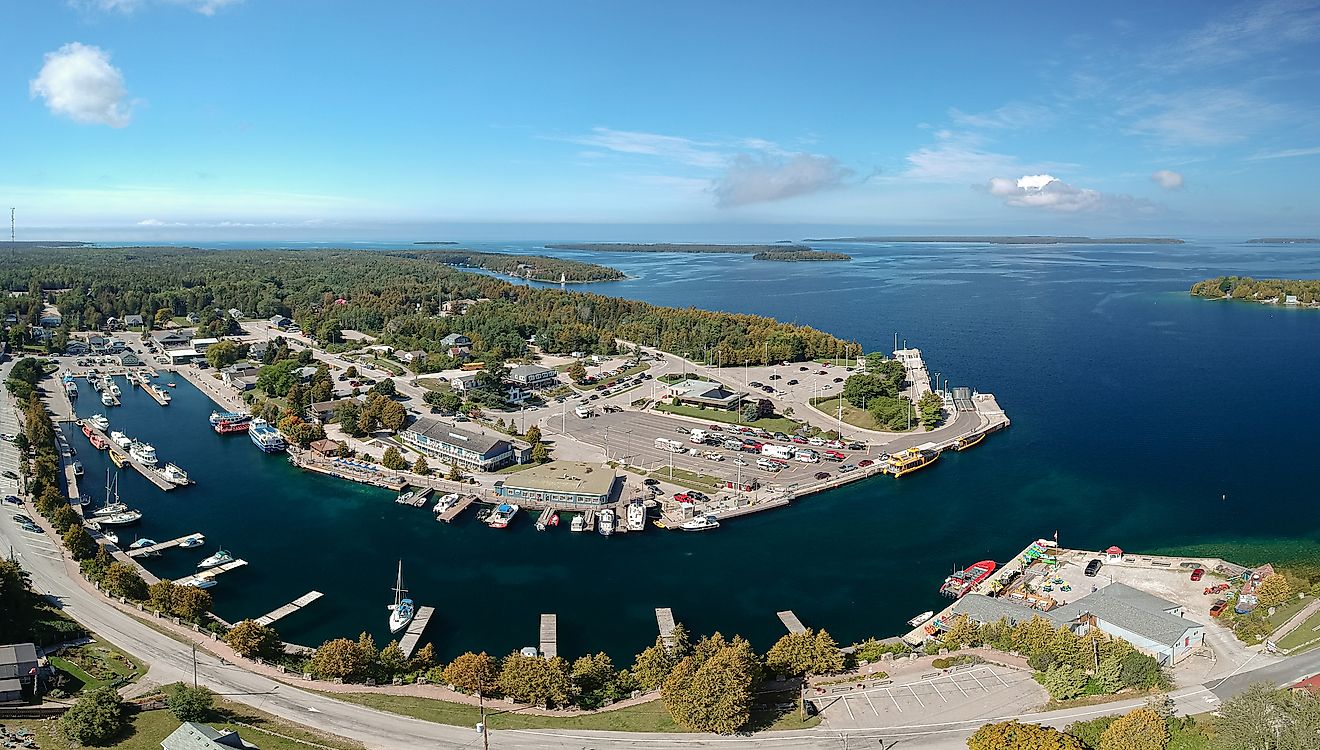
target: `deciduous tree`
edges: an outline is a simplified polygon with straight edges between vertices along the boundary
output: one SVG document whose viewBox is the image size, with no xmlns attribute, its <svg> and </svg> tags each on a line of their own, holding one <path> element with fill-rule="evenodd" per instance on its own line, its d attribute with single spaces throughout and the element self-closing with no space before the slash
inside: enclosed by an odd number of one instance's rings
<svg viewBox="0 0 1320 750">
<path fill-rule="evenodd" d="M 1291 585 L 1285 576 L 1279 573 L 1273 573 L 1262 580 L 1255 591 L 1260 604 L 1267 607 L 1279 605 L 1291 598 L 1293 594 Z"/>
<path fill-rule="evenodd" d="M 236 624 L 226 633 L 224 640 L 236 653 L 246 658 L 271 657 L 281 650 L 281 639 L 274 629 L 250 619 L 245 619 Z"/>
<path fill-rule="evenodd" d="M 1035 724 L 1023 724 L 1014 720 L 984 725 L 967 740 L 968 750 L 1086 750 L 1077 739 L 1055 729 Z"/>
<path fill-rule="evenodd" d="M 508 698 L 529 704 L 550 707 L 567 705 L 572 694 L 572 682 L 567 662 L 561 657 L 544 658 L 539 656 L 524 656 L 515 651 L 503 660 L 498 682 L 501 692 Z"/>
<path fill-rule="evenodd" d="M 498 661 L 484 651 L 480 653 L 467 652 L 458 656 L 443 669 L 443 680 L 463 692 L 474 694 L 480 692 L 489 695 L 497 688 L 500 672 Z"/>
<path fill-rule="evenodd" d="M 147 593 L 147 586 L 138 571 L 132 566 L 123 562 L 115 561 L 107 569 L 102 583 L 112 595 L 124 597 L 133 600 L 140 600 L 145 598 Z"/>
<path fill-rule="evenodd" d="M 167 707 L 177 720 L 181 722 L 204 722 L 210 719 L 214 701 L 214 695 L 211 690 L 204 686 L 193 687 L 180 682 L 172 685 L 166 689 L 167 701 Z"/>
<path fill-rule="evenodd" d="M 402 470 L 408 468 L 408 464 L 403 458 L 400 453 L 394 446 L 390 446 L 385 451 L 382 458 L 381 464 L 386 468 L 394 470 Z"/>
<path fill-rule="evenodd" d="M 85 528 L 80 525 L 73 525 L 64 533 L 62 541 L 72 558 L 79 561 L 93 557 L 96 553 L 98 545 Z"/>
<path fill-rule="evenodd" d="M 126 726 L 126 717 L 122 701 L 115 689 L 109 686 L 103 686 L 83 693 L 76 702 L 59 720 L 59 729 L 66 738 L 81 745 L 96 745 L 105 744 L 122 732 Z"/>
<path fill-rule="evenodd" d="M 1118 718 L 1101 735 L 1098 750 L 1164 750 L 1169 741 L 1170 734 L 1164 718 L 1152 709 L 1144 707 L 1134 710 Z"/>
</svg>

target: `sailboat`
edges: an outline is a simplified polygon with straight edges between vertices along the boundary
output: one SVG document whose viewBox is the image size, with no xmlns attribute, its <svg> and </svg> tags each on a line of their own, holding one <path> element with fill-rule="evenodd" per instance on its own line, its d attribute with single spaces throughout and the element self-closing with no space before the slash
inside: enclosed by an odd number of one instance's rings
<svg viewBox="0 0 1320 750">
<path fill-rule="evenodd" d="M 402 564 L 400 560 L 396 585 L 393 590 L 395 594 L 394 602 L 390 607 L 391 613 L 389 619 L 389 627 L 392 635 L 405 629 L 414 618 L 414 601 L 404 595 L 408 592 L 403 588 L 402 577 Z"/>
<path fill-rule="evenodd" d="M 93 511 L 91 515 L 95 518 L 110 516 L 128 511 L 129 507 L 125 504 L 119 501 L 117 495 L 117 490 L 112 490 L 110 475 L 109 469 L 107 470 L 106 483 L 106 494 L 105 499 L 101 507 Z M 112 502 L 112 495 L 114 499 Z"/>
</svg>

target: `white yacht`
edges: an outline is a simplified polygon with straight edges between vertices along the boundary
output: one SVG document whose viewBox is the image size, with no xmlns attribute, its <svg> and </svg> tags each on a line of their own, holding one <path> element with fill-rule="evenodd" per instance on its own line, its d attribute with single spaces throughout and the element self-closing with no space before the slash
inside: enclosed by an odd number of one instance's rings
<svg viewBox="0 0 1320 750">
<path fill-rule="evenodd" d="M 100 400 L 104 406 L 113 406 L 115 402 L 114 397 L 109 391 L 102 391 L 100 395 Z"/>
<path fill-rule="evenodd" d="M 113 431 L 108 434 L 112 442 L 122 448 L 128 449 L 133 444 L 133 440 L 120 431 Z"/>
<path fill-rule="evenodd" d="M 396 585 L 393 590 L 395 595 L 393 604 L 389 606 L 390 611 L 389 626 L 391 634 L 399 633 L 406 628 L 412 620 L 415 613 L 413 600 L 406 597 L 407 591 L 402 585 L 402 569 L 400 560 L 399 564 Z"/>
<path fill-rule="evenodd" d="M 682 523 L 679 527 L 681 531 L 704 531 L 718 528 L 720 524 L 714 515 L 705 515 L 703 516 L 697 516 Z"/>
<path fill-rule="evenodd" d="M 450 493 L 442 496 L 438 499 L 434 509 L 435 514 L 440 514 L 452 508 L 458 503 L 460 496 L 458 493 Z"/>
<path fill-rule="evenodd" d="M 155 467 L 158 463 L 158 459 L 154 447 L 144 442 L 138 441 L 131 444 L 129 451 L 131 458 L 148 467 Z"/>
<path fill-rule="evenodd" d="M 101 431 L 107 430 L 109 426 L 109 420 L 102 414 L 97 414 L 87 418 L 87 423 L 94 428 Z"/>
<path fill-rule="evenodd" d="M 571 532 L 582 532 L 586 530 L 585 518 L 581 513 L 573 517 L 570 526 Z"/>
<path fill-rule="evenodd" d="M 204 545 L 205 541 L 204 535 L 200 534 L 193 534 L 183 539 L 178 546 L 181 548 L 196 548 Z"/>
<path fill-rule="evenodd" d="M 199 575 L 191 578 L 179 584 L 185 586 L 193 587 L 201 589 L 207 589 L 213 587 L 217 584 L 217 580 L 213 576 Z"/>
<path fill-rule="evenodd" d="M 135 524 L 141 520 L 142 516 L 142 512 L 132 509 L 128 509 L 123 511 L 103 516 L 98 516 L 97 521 L 103 526 L 125 526 Z"/>
<path fill-rule="evenodd" d="M 235 559 L 228 550 L 221 549 L 212 555 L 199 562 L 197 567 L 203 569 L 215 567 L 232 561 Z"/>
<path fill-rule="evenodd" d="M 172 483 L 178 485 L 186 485 L 191 482 L 186 471 L 174 464 L 167 462 L 162 471 L 163 476 Z"/>
<path fill-rule="evenodd" d="M 112 381 L 108 380 L 108 386 L 107 390 L 116 397 L 121 395 L 122 392 L 118 384 Z"/>
<path fill-rule="evenodd" d="M 644 504 L 639 500 L 635 500 L 627 506 L 626 517 L 628 531 L 641 531 L 645 530 L 646 510 Z"/>
<path fill-rule="evenodd" d="M 486 521 L 487 525 L 492 528 L 502 529 L 507 528 L 513 518 L 521 508 L 518 504 L 508 504 L 502 503 L 490 514 Z"/>
<path fill-rule="evenodd" d="M 600 511 L 598 515 L 598 532 L 603 536 L 607 537 L 613 534 L 615 529 L 615 511 L 607 508 Z"/>
</svg>

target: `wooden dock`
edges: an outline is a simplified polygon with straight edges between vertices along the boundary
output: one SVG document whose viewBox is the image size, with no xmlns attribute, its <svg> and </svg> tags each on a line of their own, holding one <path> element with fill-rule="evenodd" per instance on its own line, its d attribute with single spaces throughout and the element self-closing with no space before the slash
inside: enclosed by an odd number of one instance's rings
<svg viewBox="0 0 1320 750">
<path fill-rule="evenodd" d="M 324 595 L 320 592 L 313 590 L 295 600 L 256 619 L 259 625 L 268 626 L 294 613 L 316 601 Z"/>
<path fill-rule="evenodd" d="M 419 641 L 431 618 L 434 613 L 434 607 L 423 606 L 418 609 L 414 618 L 407 628 L 403 637 L 399 642 L 399 646 L 405 657 L 411 658 L 418 645 Z"/>
<path fill-rule="evenodd" d="M 583 513 L 584 527 L 585 531 L 595 531 L 596 525 L 596 513 L 595 509 L 588 509 Z"/>
<path fill-rule="evenodd" d="M 805 633 L 807 629 L 801 622 L 794 612 L 790 611 L 781 611 L 776 613 L 778 617 L 791 634 L 796 634 Z"/>
<path fill-rule="evenodd" d="M 476 495 L 463 495 L 453 506 L 436 515 L 437 520 L 443 522 L 447 523 L 451 522 L 478 499 Z"/>
<path fill-rule="evenodd" d="M 167 492 L 180 486 L 171 482 L 164 477 L 163 473 L 156 469 L 150 468 L 134 459 L 126 449 L 122 449 L 110 439 L 108 435 L 87 423 L 83 421 L 82 426 L 86 426 L 92 433 L 97 435 L 109 445 L 109 449 L 123 454 L 127 459 L 127 463 L 160 489 Z"/>
<path fill-rule="evenodd" d="M 151 585 L 159 582 L 160 579 L 142 566 L 121 549 L 106 542 L 105 545 L 113 558 L 120 562 L 126 563 L 137 570 L 145 583 Z"/>
<path fill-rule="evenodd" d="M 557 656 L 557 615 L 542 613 L 540 617 L 540 633 L 539 638 L 541 655 L 548 659 Z"/>
<path fill-rule="evenodd" d="M 186 541 L 194 538 L 205 539 L 201 533 L 192 533 L 178 538 L 141 548 L 128 550 L 127 554 L 131 557 L 139 557 L 152 555 L 169 548 L 177 547 Z"/>
<path fill-rule="evenodd" d="M 656 608 L 655 611 L 660 637 L 665 646 L 672 649 L 674 645 L 674 632 L 676 628 L 676 624 L 671 608 Z"/>
<path fill-rule="evenodd" d="M 537 531 L 545 531 L 549 524 L 550 517 L 556 512 L 551 508 L 547 507 L 542 510 L 536 522 L 535 527 Z"/>
<path fill-rule="evenodd" d="M 418 508 L 424 507 L 428 501 L 428 496 L 431 491 L 428 487 L 407 493 L 404 493 L 395 498 L 396 503 Z"/>
<path fill-rule="evenodd" d="M 386 471 L 372 471 L 359 468 L 347 463 L 333 463 L 342 459 L 316 459 L 309 451 L 291 451 L 292 464 L 302 469 L 361 483 L 384 488 L 397 492 L 402 492 L 408 484 L 405 480 Z"/>
<path fill-rule="evenodd" d="M 218 575 L 248 565 L 247 561 L 242 559 L 238 559 L 227 563 L 207 569 L 196 574 L 173 582 L 178 585 L 188 585 L 197 580 L 207 578 L 213 578 Z"/>
</svg>

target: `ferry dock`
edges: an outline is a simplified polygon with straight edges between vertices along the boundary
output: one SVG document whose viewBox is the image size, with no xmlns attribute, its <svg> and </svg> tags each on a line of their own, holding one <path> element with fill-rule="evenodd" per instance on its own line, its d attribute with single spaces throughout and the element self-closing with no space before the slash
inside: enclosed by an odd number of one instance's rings
<svg viewBox="0 0 1320 750">
<path fill-rule="evenodd" d="M 175 539 L 136 549 L 129 549 L 126 554 L 132 558 L 151 556 L 156 554 L 164 550 L 180 546 L 182 543 L 195 539 L 202 539 L 205 537 L 200 533 L 193 533 Z"/>
<path fill-rule="evenodd" d="M 321 592 L 313 590 L 287 604 L 259 617 L 255 621 L 258 625 L 268 626 L 302 609 L 324 596 Z"/>
<path fill-rule="evenodd" d="M 417 647 L 421 637 L 434 613 L 434 607 L 422 606 L 417 611 L 412 621 L 407 628 L 404 635 L 399 642 L 399 647 L 406 658 L 411 658 Z"/>
<path fill-rule="evenodd" d="M 111 440 L 108 435 L 85 421 L 80 420 L 77 424 L 85 428 L 103 440 L 109 445 L 108 449 L 125 456 L 125 463 L 129 464 L 159 489 L 166 492 L 170 491 L 180 486 L 166 479 L 161 471 L 144 465 L 132 456 L 129 451 L 122 449 Z"/>
</svg>

